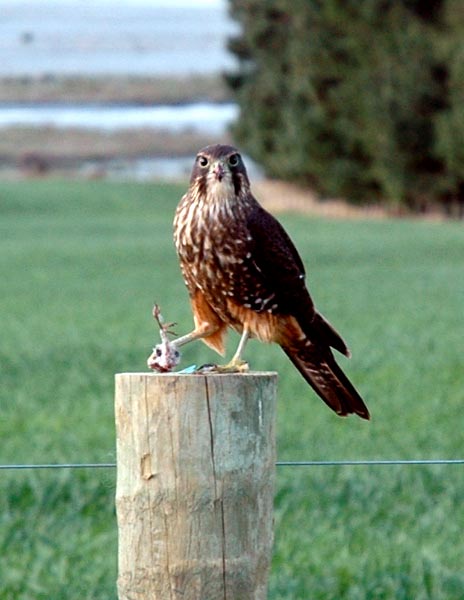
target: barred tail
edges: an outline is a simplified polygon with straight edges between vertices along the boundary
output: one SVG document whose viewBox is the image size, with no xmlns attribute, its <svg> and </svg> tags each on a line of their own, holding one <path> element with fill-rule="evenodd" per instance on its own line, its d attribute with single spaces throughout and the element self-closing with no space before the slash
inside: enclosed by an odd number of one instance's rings
<svg viewBox="0 0 464 600">
<path fill-rule="evenodd" d="M 359 394 L 336 362 L 330 349 L 320 348 L 311 345 L 303 345 L 299 348 L 282 346 L 284 351 L 305 379 L 328 406 L 341 417 L 354 413 L 364 419 L 369 419 L 370 415 L 367 407 Z"/>
</svg>

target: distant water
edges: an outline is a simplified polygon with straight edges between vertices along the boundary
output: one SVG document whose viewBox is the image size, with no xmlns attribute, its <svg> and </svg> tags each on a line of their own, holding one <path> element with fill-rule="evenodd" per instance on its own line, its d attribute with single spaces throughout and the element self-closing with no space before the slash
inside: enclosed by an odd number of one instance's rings
<svg viewBox="0 0 464 600">
<path fill-rule="evenodd" d="M 0 76 L 15 76 L 34 77 L 71 75 L 84 76 L 117 75 L 164 76 L 209 75 L 234 67 L 235 62 L 226 49 L 227 39 L 237 32 L 237 26 L 227 14 L 228 0 L 0 0 Z M 94 128 L 111 130 L 139 127 L 165 128 L 171 130 L 191 129 L 220 134 L 237 115 L 237 107 L 232 104 L 203 103 L 179 106 L 104 106 L 24 105 L 0 105 L 0 129 L 11 125 Z M 111 177 L 144 179 L 188 177 L 192 161 L 191 157 L 138 157 L 132 160 L 88 161 L 77 167 L 84 177 L 104 173 Z"/>
<path fill-rule="evenodd" d="M 190 1 L 148 0 L 0 0 L 0 75 L 18 76 L 127 74 L 157 76 L 167 75 L 208 74 L 232 67 L 234 62 L 226 50 L 226 39 L 237 30 L 236 24 L 228 17 L 226 0 L 194 0 Z"/>
<path fill-rule="evenodd" d="M 155 179 L 169 180 L 173 181 L 184 180 L 188 179 L 192 170 L 193 156 L 186 157 L 155 157 L 149 158 L 141 157 L 133 159 L 110 159 L 98 162 L 92 161 L 83 164 L 79 170 L 79 174 L 84 177 L 93 177 L 97 172 L 101 177 L 102 172 L 109 178 L 123 181 L 128 180 L 149 181 Z M 249 156 L 244 156 L 247 166 L 248 173 L 253 181 L 258 181 L 263 179 L 264 175 L 263 171 Z"/>
<path fill-rule="evenodd" d="M 147 128 L 169 129 L 171 131 L 179 131 L 187 129 L 207 132 L 213 134 L 220 134 L 225 131 L 227 125 L 234 121 L 238 114 L 238 107 L 231 103 L 220 104 L 206 103 L 196 103 L 176 106 L 122 106 L 78 105 L 74 106 L 52 105 L 25 105 L 0 106 L 0 128 L 12 126 L 31 127 L 81 128 L 113 131 L 122 129 Z"/>
</svg>

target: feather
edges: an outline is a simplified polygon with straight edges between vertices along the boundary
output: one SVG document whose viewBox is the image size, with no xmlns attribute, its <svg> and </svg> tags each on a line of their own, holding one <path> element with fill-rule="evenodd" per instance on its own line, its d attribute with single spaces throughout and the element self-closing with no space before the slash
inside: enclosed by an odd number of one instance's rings
<svg viewBox="0 0 464 600">
<path fill-rule="evenodd" d="M 305 379 L 328 406 L 341 417 L 354 413 L 364 419 L 370 420 L 370 414 L 362 398 L 338 365 L 329 349 L 322 351 L 311 344 L 302 346 L 298 349 L 282 346 L 284 351 Z"/>
</svg>

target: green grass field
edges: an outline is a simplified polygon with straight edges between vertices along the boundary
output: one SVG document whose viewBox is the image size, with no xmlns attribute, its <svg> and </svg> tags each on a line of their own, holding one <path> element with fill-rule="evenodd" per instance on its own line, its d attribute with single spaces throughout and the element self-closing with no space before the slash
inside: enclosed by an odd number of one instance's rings
<svg viewBox="0 0 464 600">
<path fill-rule="evenodd" d="M 183 333 L 191 327 L 190 311 L 171 240 L 171 219 L 182 188 L 177 186 L 36 181 L 0 184 L 1 335 L 0 340 L 0 463 L 114 462 L 113 375 L 119 371 L 141 371 L 157 335 L 150 312 L 155 299 Z M 278 450 L 279 460 L 405 458 L 463 458 L 464 351 L 464 235 L 462 224 L 409 221 L 330 221 L 286 214 L 281 219 L 297 244 L 307 266 L 310 288 L 318 306 L 348 340 L 354 358 L 339 360 L 363 394 L 373 415 L 370 424 L 355 418 L 339 419 L 315 396 L 279 349 L 250 342 L 246 355 L 253 368 L 279 371 Z M 269 596 L 271 600 L 458 599 L 464 598 L 464 466 L 356 466 L 352 467 L 279 467 L 277 475 L 275 548 Z M 114 508 L 115 470 L 49 471 L 0 471 L 0 600 L 107 600 L 115 597 L 117 529 Z M 199 342 L 186 349 L 183 364 L 210 362 L 216 357 Z"/>
</svg>

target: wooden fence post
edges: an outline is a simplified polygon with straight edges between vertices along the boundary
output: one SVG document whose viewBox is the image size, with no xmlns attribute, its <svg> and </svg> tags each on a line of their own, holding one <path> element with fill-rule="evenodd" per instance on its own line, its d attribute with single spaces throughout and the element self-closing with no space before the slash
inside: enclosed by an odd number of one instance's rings
<svg viewBox="0 0 464 600">
<path fill-rule="evenodd" d="M 265 600 L 273 537 L 273 499 L 275 472 L 275 435 L 276 373 L 262 373 L 189 375 L 176 374 L 125 373 L 116 375 L 117 488 L 116 503 L 119 535 L 118 580 L 118 600 Z"/>
</svg>

